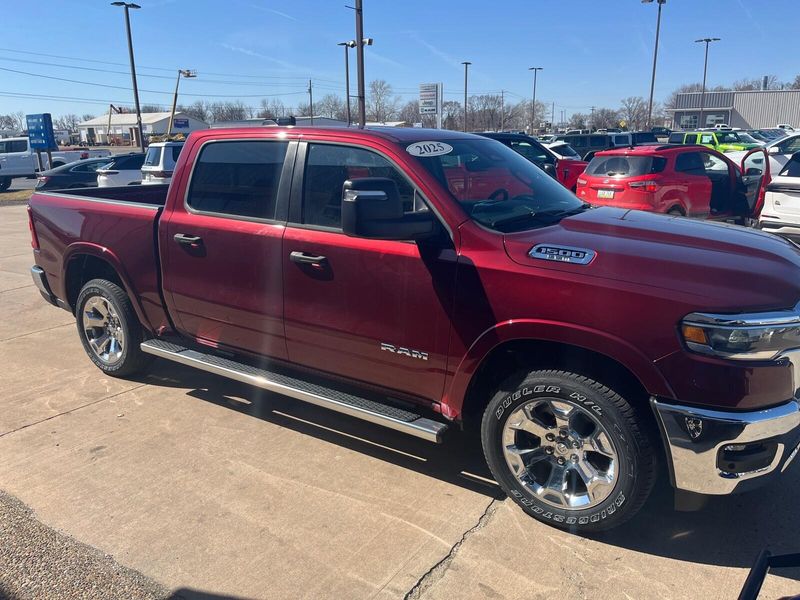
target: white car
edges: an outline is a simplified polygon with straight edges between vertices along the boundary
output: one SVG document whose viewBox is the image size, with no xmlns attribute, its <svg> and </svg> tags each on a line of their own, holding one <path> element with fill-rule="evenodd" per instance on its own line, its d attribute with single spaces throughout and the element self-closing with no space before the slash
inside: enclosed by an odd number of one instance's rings
<svg viewBox="0 0 800 600">
<path fill-rule="evenodd" d="M 30 146 L 28 137 L 14 137 L 10 138 L 0 139 L 0 191 L 7 190 L 14 178 L 31 178 L 38 172 L 57 167 L 79 160 L 89 158 L 100 158 L 112 155 L 108 150 L 94 150 L 84 149 L 51 151 L 52 165 L 48 163 L 47 153 L 42 151 L 43 165 L 39 165 L 38 154 Z"/>
<path fill-rule="evenodd" d="M 800 133 L 792 133 L 789 135 L 772 141 L 765 144 L 764 147 L 769 154 L 770 169 L 770 173 L 775 174 L 779 173 L 787 163 L 793 154 L 800 151 Z M 740 163 L 748 151 L 736 151 L 725 154 L 737 163 Z M 754 154 L 753 165 L 760 167 L 760 163 L 763 162 L 762 157 Z"/>
<path fill-rule="evenodd" d="M 787 130 L 785 131 L 791 132 L 795 131 L 795 128 L 791 125 L 783 123 L 779 123 L 776 127 L 780 129 Z"/>
<path fill-rule="evenodd" d="M 142 174 L 141 170 L 144 162 L 145 154 L 141 153 L 133 153 L 129 154 L 116 155 L 106 164 L 96 171 L 97 175 L 97 187 L 110 187 L 140 184 L 142 179 Z"/>
<path fill-rule="evenodd" d="M 762 230 L 784 236 L 796 242 L 800 242 L 800 152 L 793 154 L 778 175 L 773 177 L 767 186 L 764 205 L 759 216 L 759 226 Z"/>
<path fill-rule="evenodd" d="M 554 153 L 559 159 L 576 160 L 582 160 L 582 159 L 578 152 L 568 143 L 564 141 L 557 141 L 543 144 Z"/>
<path fill-rule="evenodd" d="M 149 146 L 141 168 L 142 180 L 142 184 L 148 185 L 161 184 L 166 184 L 170 182 L 179 155 L 184 145 L 184 142 L 156 142 Z"/>
</svg>

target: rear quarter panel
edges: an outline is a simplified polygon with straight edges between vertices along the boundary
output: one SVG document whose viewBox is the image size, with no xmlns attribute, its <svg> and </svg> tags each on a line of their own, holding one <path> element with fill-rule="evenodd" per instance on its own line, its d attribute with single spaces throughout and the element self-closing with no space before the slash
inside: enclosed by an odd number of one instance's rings
<svg viewBox="0 0 800 600">
<path fill-rule="evenodd" d="M 66 300 L 68 295 L 66 277 L 69 261 L 82 255 L 94 256 L 107 262 L 115 269 L 123 283 L 141 322 L 147 329 L 154 331 L 168 323 L 160 298 L 158 270 L 155 248 L 154 229 L 161 207 L 155 204 L 109 201 L 54 192 L 33 194 L 30 201 L 33 221 L 40 248 L 34 251 L 35 262 L 46 272 L 51 288 L 57 297 Z"/>
</svg>

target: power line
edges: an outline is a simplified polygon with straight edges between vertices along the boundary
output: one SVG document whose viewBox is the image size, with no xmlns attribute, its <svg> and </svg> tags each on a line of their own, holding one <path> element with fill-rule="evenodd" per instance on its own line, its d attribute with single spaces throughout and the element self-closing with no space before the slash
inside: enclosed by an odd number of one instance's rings
<svg viewBox="0 0 800 600">
<path fill-rule="evenodd" d="M 30 76 L 85 85 L 130 91 L 133 88 L 115 85 L 89 82 L 34 73 L 19 70 L 0 67 L 0 70 Z M 302 91 L 296 91 L 292 92 L 263 94 L 213 94 L 203 93 L 191 94 L 183 93 L 182 96 L 229 98 L 253 98 L 294 95 L 306 93 Z M 149 93 L 172 95 L 172 93 L 168 91 L 142 89 L 141 91 Z"/>
</svg>

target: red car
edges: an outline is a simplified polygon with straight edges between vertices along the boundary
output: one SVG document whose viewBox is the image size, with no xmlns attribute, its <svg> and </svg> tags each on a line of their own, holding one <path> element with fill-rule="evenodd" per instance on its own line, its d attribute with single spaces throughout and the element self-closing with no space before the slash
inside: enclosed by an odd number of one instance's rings
<svg viewBox="0 0 800 600">
<path fill-rule="evenodd" d="M 459 132 L 410 128 L 390 129 L 256 127 L 197 131 L 188 136 L 169 187 L 157 185 L 34 193 L 29 203 L 35 284 L 46 300 L 75 314 L 78 338 L 89 359 L 107 376 L 132 377 L 155 356 L 315 405 L 322 423 L 332 410 L 436 443 L 452 428 L 465 428 L 482 447 L 497 484 L 532 517 L 576 533 L 617 526 L 638 511 L 658 478 L 669 479 L 678 490 L 720 495 L 741 491 L 780 477 L 800 448 L 800 406 L 796 398 L 800 368 L 800 251 L 784 241 L 759 231 L 613 208 L 591 208 L 532 163 L 499 142 Z M 45 370 L 49 348 L 45 342 L 39 350 Z M 365 436 L 380 439 L 381 431 L 367 428 Z"/>
<path fill-rule="evenodd" d="M 756 193 L 760 187 L 756 183 L 764 175 L 759 168 L 752 168 L 743 175 L 744 170 L 722 154 L 703 146 L 652 145 L 615 149 L 597 153 L 577 181 L 577 197 L 596 206 L 610 206 L 702 218 L 723 220 L 756 217 L 763 203 L 763 194 Z M 764 152 L 757 148 L 744 158 L 742 164 L 751 164 L 750 155 Z"/>
<path fill-rule="evenodd" d="M 534 138 L 528 135 L 502 132 L 492 133 L 481 133 L 480 135 L 496 140 L 511 148 L 547 172 L 568 189 L 575 192 L 578 178 L 584 171 L 589 162 L 578 159 L 562 158 Z"/>
</svg>

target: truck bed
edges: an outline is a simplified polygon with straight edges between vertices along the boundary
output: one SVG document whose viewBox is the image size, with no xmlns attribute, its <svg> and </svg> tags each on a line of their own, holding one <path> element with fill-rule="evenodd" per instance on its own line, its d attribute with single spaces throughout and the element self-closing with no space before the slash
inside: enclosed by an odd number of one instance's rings
<svg viewBox="0 0 800 600">
<path fill-rule="evenodd" d="M 107 187 L 33 193 L 29 203 L 31 218 L 39 244 L 36 262 L 46 273 L 52 292 L 73 310 L 77 292 L 75 279 L 88 261 L 104 261 L 117 271 L 134 304 L 134 308 L 143 324 L 155 330 L 168 322 L 160 297 L 156 229 L 158 218 L 165 203 L 168 189 L 167 185 Z"/>
</svg>

